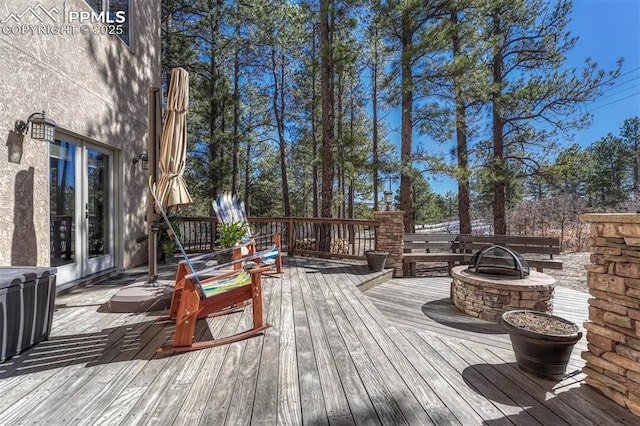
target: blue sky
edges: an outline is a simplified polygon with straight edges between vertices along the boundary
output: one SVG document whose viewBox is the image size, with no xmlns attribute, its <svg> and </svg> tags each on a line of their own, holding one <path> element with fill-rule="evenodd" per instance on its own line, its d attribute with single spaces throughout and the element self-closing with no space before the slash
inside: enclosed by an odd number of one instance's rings
<svg viewBox="0 0 640 426">
<path fill-rule="evenodd" d="M 612 87 L 605 88 L 602 98 L 583 107 L 593 114 L 593 122 L 590 128 L 575 132 L 574 140 L 559 140 L 560 145 L 567 146 L 574 142 L 586 147 L 609 133 L 617 135 L 625 119 L 640 115 L 640 0 L 574 0 L 569 29 L 572 35 L 579 37 L 573 51 L 568 52 L 566 66 L 580 69 L 584 63 L 585 58 L 589 57 L 598 64 L 599 68 L 607 70 L 615 69 L 617 58 L 624 58 L 621 76 Z M 457 192 L 457 186 L 454 180 L 445 178 L 429 179 L 434 191 L 443 194 L 450 190 Z M 391 140 L 396 140 L 396 135 L 390 135 Z M 417 136 L 416 141 L 423 139 Z"/>
<path fill-rule="evenodd" d="M 590 57 L 603 68 L 610 69 L 615 65 L 615 61 L 621 57 L 625 58 L 620 77 L 614 86 L 606 88 L 602 98 L 585 107 L 594 115 L 592 127 L 576 134 L 575 142 L 585 147 L 610 132 L 617 135 L 625 119 L 640 115 L 640 0 L 574 0 L 574 4 L 570 29 L 574 35 L 579 37 L 576 47 L 570 52 L 567 63 L 578 66 L 586 57 Z"/>
</svg>

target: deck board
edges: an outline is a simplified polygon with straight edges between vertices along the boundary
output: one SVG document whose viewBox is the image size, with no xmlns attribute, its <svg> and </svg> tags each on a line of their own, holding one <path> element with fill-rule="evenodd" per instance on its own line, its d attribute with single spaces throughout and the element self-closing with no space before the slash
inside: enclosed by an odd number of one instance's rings
<svg viewBox="0 0 640 426">
<path fill-rule="evenodd" d="M 326 408 L 323 402 L 323 394 L 318 364 L 316 360 L 311 329 L 316 322 L 311 319 L 305 305 L 302 287 L 302 282 L 306 277 L 298 273 L 292 283 L 291 288 L 295 330 L 296 357 L 297 357 L 301 401 L 302 419 L 315 419 L 318 424 L 329 424 L 324 420 L 328 418 Z"/>
<path fill-rule="evenodd" d="M 265 331 L 263 337 L 255 337 L 263 340 L 261 356 L 252 414 L 251 424 L 260 425 L 269 425 L 276 424 L 277 419 L 278 391 L 276 384 L 278 378 L 280 314 L 282 287 L 286 281 L 285 277 L 290 277 L 292 270 L 286 269 L 282 280 L 273 281 L 267 286 L 263 285 L 263 289 L 271 292 L 269 305 L 267 313 L 267 321 L 272 326 Z"/>
<path fill-rule="evenodd" d="M 368 375 L 364 375 L 370 370 L 362 370 L 362 366 L 365 361 L 350 352 L 349 347 L 350 342 L 346 341 L 342 334 L 344 327 L 339 318 L 333 316 L 336 311 L 334 299 L 326 297 L 321 288 L 324 284 L 315 271 L 304 269 L 297 261 L 298 269 L 307 274 L 309 281 L 309 290 L 318 309 L 319 320 L 317 324 L 322 326 L 326 335 L 328 344 L 336 366 L 338 375 L 337 379 L 344 387 L 344 391 L 349 404 L 354 422 L 358 423 L 358 417 L 362 419 L 364 424 L 368 421 L 375 423 L 380 421 L 375 408 L 378 389 L 374 389 L 374 398 L 367 389 L 371 389 L 373 379 Z"/>
<path fill-rule="evenodd" d="M 57 298 L 51 339 L 0 365 L 0 424 L 84 424 L 119 425 L 144 424 L 226 424 L 233 425 L 314 424 L 350 425 L 445 424 L 475 425 L 548 424 L 638 424 L 639 419 L 583 383 L 581 352 L 585 346 L 584 338 L 575 348 L 568 371 L 576 373 L 556 383 L 529 375 L 518 370 L 508 336 L 500 326 L 462 315 L 449 303 L 449 277 L 393 279 L 362 292 L 379 273 L 369 273 L 362 264 L 299 257 L 285 259 L 285 272 L 263 278 L 265 320 L 273 325 L 261 335 L 231 344 L 188 353 L 160 354 L 157 349 L 171 340 L 174 325 L 154 322 L 161 314 L 114 314 L 106 311 L 106 304 L 125 279 L 78 288 Z M 195 338 L 206 340 L 232 335 L 251 326 L 251 309 L 197 322 Z M 587 319 L 587 295 L 559 287 L 554 303 L 556 313 L 580 324 Z M 176 272 L 165 266 L 167 277 Z"/>
<path fill-rule="evenodd" d="M 405 386 L 398 386 L 402 379 L 381 350 L 378 341 L 372 337 L 368 328 L 362 324 L 361 320 L 352 310 L 348 302 L 333 284 L 332 275 L 327 275 L 324 285 L 319 285 L 315 287 L 318 292 L 322 294 L 329 304 L 331 314 L 336 322 L 339 332 L 354 363 L 361 376 L 364 385 L 376 411 L 383 424 L 400 424 L 409 419 L 428 421 L 426 414 L 416 403 L 415 398 Z"/>
<path fill-rule="evenodd" d="M 202 368 L 191 385 L 190 389 L 175 417 L 176 424 L 186 425 L 199 423 L 207 407 L 207 402 L 213 390 L 228 351 L 231 345 L 226 345 L 199 351 L 207 354 Z M 223 326 L 220 330 L 219 336 L 226 336 L 238 332 L 242 313 L 234 313 L 215 319 L 219 322 L 222 317 L 225 321 Z M 178 357 L 183 354 L 174 354 Z M 168 399 L 172 395 L 167 395 Z"/>
<path fill-rule="evenodd" d="M 286 424 L 301 424 L 300 388 L 298 377 L 298 366 L 296 360 L 296 339 L 292 298 L 291 283 L 294 279 L 292 276 L 299 272 L 295 269 L 290 269 L 284 273 L 289 277 L 283 283 L 281 297 L 280 328 L 278 379 L 277 387 L 278 391 L 278 405 L 277 418 L 279 423 Z"/>
<path fill-rule="evenodd" d="M 500 325 L 473 318 L 458 311 L 451 303 L 449 298 L 450 278 L 444 277 L 416 278 L 394 279 L 382 285 L 367 291 L 365 294 L 374 301 L 376 308 L 387 317 L 392 324 L 401 327 L 409 327 L 425 330 L 455 338 L 459 338 L 485 345 L 493 346 L 505 349 L 511 349 L 510 339 L 504 328 Z M 554 313 L 576 323 L 581 327 L 588 317 L 588 294 L 557 286 L 554 304 Z M 586 349 L 586 338 L 578 342 L 573 350 L 570 363 L 577 368 L 581 368 L 584 363 L 579 354 Z"/>
<path fill-rule="evenodd" d="M 311 329 L 314 340 L 314 349 L 319 368 L 321 383 L 328 420 L 335 421 L 344 424 L 379 424 L 378 417 L 363 384 L 357 377 L 357 370 L 346 349 L 339 334 L 338 328 L 330 312 L 324 297 L 312 290 L 322 284 L 313 271 L 295 268 L 302 272 L 299 274 L 307 279 L 300 279 L 310 323 L 315 325 Z M 357 417 L 351 414 L 358 413 Z"/>
<path fill-rule="evenodd" d="M 360 296 L 354 286 L 342 286 L 341 291 L 343 296 L 349 301 L 354 312 L 357 313 L 361 328 L 360 334 L 363 335 L 366 327 L 372 339 L 368 338 L 363 339 L 363 343 L 373 341 L 377 342 L 382 354 L 381 359 L 391 365 L 381 365 L 380 370 L 396 370 L 398 374 L 395 378 L 395 383 L 398 388 L 406 386 L 422 407 L 428 418 L 419 410 L 411 413 L 408 418 L 411 423 L 418 422 L 425 424 L 432 422 L 436 424 L 456 424 L 457 420 L 450 410 L 439 398 L 428 384 L 428 381 L 423 380 L 406 358 L 406 355 L 398 347 L 396 340 L 392 337 L 394 332 L 385 318 L 379 315 L 372 315 L 375 309 L 369 300 Z M 378 350 L 376 346 L 370 346 L 367 351 Z M 334 276 L 333 283 L 337 286 Z M 407 397 L 401 395 L 401 400 Z M 352 315 L 354 322 L 356 316 Z"/>
<path fill-rule="evenodd" d="M 252 405 L 255 398 L 256 385 L 259 371 L 262 343 L 260 339 L 252 338 L 247 340 L 244 350 L 230 405 L 225 420 L 226 424 L 234 425 L 249 424 L 252 412 Z M 271 298 L 272 292 L 264 291 L 263 304 L 264 308 L 263 315 L 267 315 L 271 302 Z M 244 328 L 250 327 L 248 323 L 245 323 Z M 263 320 L 267 321 L 266 316 Z M 247 316 L 247 320 L 251 319 Z"/>
</svg>

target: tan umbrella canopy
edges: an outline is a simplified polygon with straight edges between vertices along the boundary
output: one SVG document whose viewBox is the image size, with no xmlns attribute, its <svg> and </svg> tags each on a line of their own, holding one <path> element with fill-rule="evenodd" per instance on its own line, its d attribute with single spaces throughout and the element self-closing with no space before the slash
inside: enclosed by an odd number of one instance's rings
<svg viewBox="0 0 640 426">
<path fill-rule="evenodd" d="M 187 140 L 186 117 L 188 105 L 189 89 L 189 75 L 183 68 L 176 68 L 172 70 L 167 103 L 167 113 L 164 123 L 161 140 L 160 155 L 159 159 L 160 175 L 157 186 L 157 195 L 161 205 L 165 211 L 179 211 L 183 206 L 190 205 L 193 201 L 187 189 L 183 176 L 187 151 Z"/>
</svg>

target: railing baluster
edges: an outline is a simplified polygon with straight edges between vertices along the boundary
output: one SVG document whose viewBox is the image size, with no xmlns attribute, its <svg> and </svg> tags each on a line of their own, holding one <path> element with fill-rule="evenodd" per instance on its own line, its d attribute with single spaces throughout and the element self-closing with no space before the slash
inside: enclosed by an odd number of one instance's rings
<svg viewBox="0 0 640 426">
<path fill-rule="evenodd" d="M 283 249 L 293 256 L 297 250 L 302 254 L 327 257 L 364 259 L 364 251 L 375 249 L 375 239 L 379 222 L 372 220 L 345 219 L 309 218 L 249 218 L 252 227 L 258 235 L 271 235 L 275 233 L 280 233 L 283 241 Z M 211 251 L 215 248 L 217 218 L 213 217 L 185 217 L 181 218 L 180 228 L 182 232 L 183 245 L 187 251 L 194 252 Z M 319 244 L 324 227 L 328 233 L 329 242 L 331 252 L 321 252 Z M 295 243 L 300 243 L 298 248 Z"/>
</svg>

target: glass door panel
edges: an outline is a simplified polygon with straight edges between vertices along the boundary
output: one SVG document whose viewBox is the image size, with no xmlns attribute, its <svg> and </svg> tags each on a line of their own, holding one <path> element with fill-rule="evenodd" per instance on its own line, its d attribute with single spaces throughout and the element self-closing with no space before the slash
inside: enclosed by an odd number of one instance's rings
<svg viewBox="0 0 640 426">
<path fill-rule="evenodd" d="M 66 141 L 58 140 L 50 144 L 50 262 L 51 266 L 58 268 L 58 279 L 74 279 L 76 275 L 77 261 L 76 238 L 76 197 L 78 192 L 76 188 L 76 145 Z"/>
<path fill-rule="evenodd" d="M 113 266 L 113 248 L 112 221 L 113 215 L 111 203 L 111 168 L 109 155 L 96 149 L 86 148 L 86 171 L 87 193 L 85 204 L 85 217 L 87 221 L 87 243 L 88 273 L 93 273 L 109 267 Z"/>
</svg>

